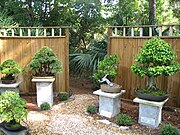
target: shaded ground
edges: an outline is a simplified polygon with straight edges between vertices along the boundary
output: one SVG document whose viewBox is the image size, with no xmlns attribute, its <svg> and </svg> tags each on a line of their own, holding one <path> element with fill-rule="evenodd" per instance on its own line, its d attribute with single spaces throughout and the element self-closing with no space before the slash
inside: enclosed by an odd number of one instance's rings
<svg viewBox="0 0 180 135">
<path fill-rule="evenodd" d="M 137 123 L 138 117 L 138 105 L 131 102 L 127 102 L 123 101 L 121 105 L 121 112 L 125 113 L 129 115 L 133 118 L 133 124 L 128 131 L 123 131 L 118 128 L 111 125 L 106 125 L 99 122 L 96 120 L 102 119 L 107 119 L 103 117 L 96 115 L 87 115 L 86 109 L 89 104 L 98 104 L 98 97 L 92 94 L 93 90 L 92 89 L 92 82 L 89 80 L 85 80 L 74 78 L 70 78 L 70 89 L 73 94 L 69 102 L 62 103 L 55 99 L 54 101 L 54 105 L 51 110 L 47 111 L 40 111 L 36 104 L 36 96 L 21 96 L 27 100 L 27 108 L 29 111 L 29 113 L 27 121 L 30 128 L 31 129 L 30 134 L 35 135 L 62 135 L 60 134 L 67 135 L 77 135 L 75 134 L 82 135 L 108 135 L 114 134 L 112 135 L 131 134 L 158 135 L 158 128 L 154 129 L 143 126 Z M 164 108 L 163 111 L 163 120 L 161 125 L 169 123 L 175 126 L 180 127 L 180 113 L 179 109 Z M 113 122 L 115 118 L 106 120 L 108 120 Z"/>
</svg>

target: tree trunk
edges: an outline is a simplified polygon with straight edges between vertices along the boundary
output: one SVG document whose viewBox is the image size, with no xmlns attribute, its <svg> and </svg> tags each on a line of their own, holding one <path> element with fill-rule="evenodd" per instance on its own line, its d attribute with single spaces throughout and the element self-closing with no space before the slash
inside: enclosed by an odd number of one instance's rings
<svg viewBox="0 0 180 135">
<path fill-rule="evenodd" d="M 156 78 L 154 77 L 148 77 L 147 89 L 150 90 L 157 90 L 156 83 Z"/>
<path fill-rule="evenodd" d="M 148 0 L 149 2 L 149 24 L 151 25 L 155 25 L 156 23 L 156 0 Z"/>
</svg>

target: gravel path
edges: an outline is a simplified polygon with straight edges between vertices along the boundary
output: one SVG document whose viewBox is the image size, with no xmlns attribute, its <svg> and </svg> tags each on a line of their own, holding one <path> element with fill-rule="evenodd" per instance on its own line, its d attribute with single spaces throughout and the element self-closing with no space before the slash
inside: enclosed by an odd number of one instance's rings
<svg viewBox="0 0 180 135">
<path fill-rule="evenodd" d="M 74 100 L 72 100 L 68 102 L 61 103 L 52 107 L 52 109 L 48 111 L 30 111 L 28 115 L 28 122 L 30 129 L 31 129 L 30 134 L 35 135 L 131 135 L 136 133 L 132 133 L 129 129 L 128 131 L 123 131 L 118 128 L 111 125 L 107 125 L 103 123 L 99 122 L 93 118 L 94 117 L 89 116 L 85 113 L 87 105 L 90 104 L 94 103 L 97 101 L 97 97 L 93 95 L 89 94 L 82 94 L 80 95 L 76 95 L 74 96 Z"/>
</svg>

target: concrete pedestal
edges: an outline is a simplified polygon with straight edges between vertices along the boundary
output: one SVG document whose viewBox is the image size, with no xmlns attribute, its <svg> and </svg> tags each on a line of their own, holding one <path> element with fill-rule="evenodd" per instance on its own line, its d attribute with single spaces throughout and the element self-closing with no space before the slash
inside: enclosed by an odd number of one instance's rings
<svg viewBox="0 0 180 135">
<path fill-rule="evenodd" d="M 138 123 L 139 123 L 146 126 L 154 128 L 158 127 L 161 122 L 162 118 L 162 109 L 163 105 L 167 102 L 168 99 L 165 100 L 161 102 L 157 102 L 145 100 L 137 98 L 136 98 L 132 101 L 138 103 L 139 103 L 139 114 Z"/>
<path fill-rule="evenodd" d="M 126 91 L 124 90 L 123 90 L 119 93 L 110 93 L 104 92 L 100 90 L 96 90 L 98 91 L 94 91 L 93 94 L 95 94 L 99 96 L 99 111 L 100 115 L 110 118 L 114 117 L 115 116 L 120 113 L 120 96 Z"/>
<path fill-rule="evenodd" d="M 10 84 L 2 84 L 2 82 L 0 82 L 0 93 L 2 93 L 6 91 L 13 91 L 19 93 L 19 88 L 18 87 L 21 82 L 22 81 L 17 81 L 16 83 Z"/>
<path fill-rule="evenodd" d="M 32 82 L 36 82 L 37 98 L 37 103 L 39 108 L 41 104 L 45 102 L 49 103 L 51 107 L 53 104 L 53 83 L 55 79 L 56 78 L 49 78 L 45 79 L 41 78 L 34 78 L 33 77 Z"/>
</svg>

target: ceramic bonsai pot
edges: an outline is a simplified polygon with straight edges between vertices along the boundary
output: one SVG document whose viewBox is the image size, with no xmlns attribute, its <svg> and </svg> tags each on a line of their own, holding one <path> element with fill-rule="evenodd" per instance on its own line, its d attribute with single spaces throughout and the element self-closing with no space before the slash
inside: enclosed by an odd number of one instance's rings
<svg viewBox="0 0 180 135">
<path fill-rule="evenodd" d="M 116 84 L 115 84 L 112 86 L 110 86 L 106 84 L 101 84 L 100 86 L 102 91 L 104 92 L 113 93 L 119 93 L 121 90 L 122 86 L 120 86 Z"/>
<path fill-rule="evenodd" d="M 140 92 L 136 90 L 136 94 L 138 98 L 151 101 L 161 102 L 167 99 L 169 96 L 168 94 L 163 96 L 155 96 L 143 93 L 140 93 Z"/>
<path fill-rule="evenodd" d="M 12 84 L 16 83 L 16 80 L 1 80 L 2 84 Z"/>
<path fill-rule="evenodd" d="M 20 129 L 21 125 L 19 124 L 18 123 L 16 127 L 15 125 L 15 127 L 10 125 L 6 122 L 4 122 L 4 125 L 5 129 L 9 130 L 10 131 L 16 131 Z"/>
</svg>

